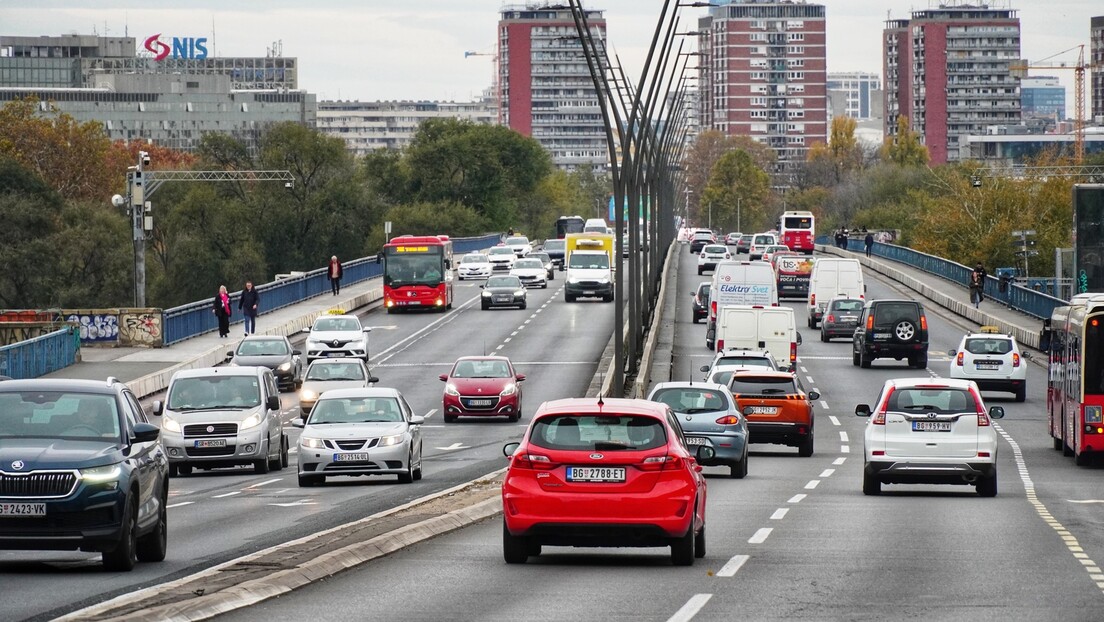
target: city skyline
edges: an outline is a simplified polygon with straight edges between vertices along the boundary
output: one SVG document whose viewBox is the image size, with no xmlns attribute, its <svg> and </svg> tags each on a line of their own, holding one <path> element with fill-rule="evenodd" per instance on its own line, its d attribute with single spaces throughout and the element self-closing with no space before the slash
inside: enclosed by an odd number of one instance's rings
<svg viewBox="0 0 1104 622">
<path fill-rule="evenodd" d="M 199 0 L 186 9 L 160 1 L 110 0 L 90 5 L 74 0 L 42 0 L 33 6 L 0 5 L 0 20 L 5 35 L 38 36 L 76 33 L 134 37 L 139 47 L 146 37 L 160 33 L 164 37 L 209 37 L 208 50 L 212 56 L 264 56 L 273 45 L 282 46 L 284 56 L 299 58 L 299 86 L 325 100 L 471 100 L 492 84 L 498 13 L 504 5 L 527 4 L 492 0 L 374 0 L 364 3 L 347 0 L 316 0 L 308 10 L 299 2 L 272 0 L 260 11 L 226 8 L 227 3 Z M 819 3 L 827 7 L 827 59 L 829 72 L 864 71 L 882 75 L 880 37 L 887 17 L 900 18 L 929 4 L 891 0 L 834 0 Z M 1089 19 L 1104 12 L 1104 7 L 1092 0 L 1063 0 L 1045 3 L 989 2 L 995 6 L 1012 6 L 1022 20 L 1022 56 L 1037 61 L 1089 41 Z M 584 3 L 588 9 L 605 9 L 610 43 L 631 75 L 640 72 L 663 0 L 607 0 Z M 705 9 L 682 8 L 680 31 L 694 30 Z M 1072 71 L 1054 71 L 1068 91 L 1072 86 Z M 1072 63 L 1077 59 L 1075 50 L 1052 59 Z M 1033 70 L 1031 76 L 1048 75 L 1045 71 Z M 466 59 L 468 50 L 481 54 Z"/>
</svg>

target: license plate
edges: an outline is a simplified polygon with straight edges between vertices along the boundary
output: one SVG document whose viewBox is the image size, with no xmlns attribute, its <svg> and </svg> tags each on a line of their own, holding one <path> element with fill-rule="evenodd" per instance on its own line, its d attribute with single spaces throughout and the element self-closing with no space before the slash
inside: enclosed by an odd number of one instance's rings
<svg viewBox="0 0 1104 622">
<path fill-rule="evenodd" d="M 365 462 L 369 461 L 369 453 L 337 453 L 339 454 L 334 454 L 333 461 L 336 462 Z"/>
<path fill-rule="evenodd" d="M 326 353 L 326 356 L 331 357 L 343 357 L 347 355 L 343 352 L 335 351 L 331 351 Z"/>
<path fill-rule="evenodd" d="M 777 407 L 769 406 L 750 406 L 750 414 L 759 414 L 772 415 L 777 413 Z"/>
<path fill-rule="evenodd" d="M 467 402 L 472 406 L 489 406 L 494 403 L 493 399 L 474 399 Z"/>
<path fill-rule="evenodd" d="M 14 516 L 18 517 L 22 516 L 35 517 L 46 516 L 46 503 L 0 503 L 0 516 Z"/>
<path fill-rule="evenodd" d="M 494 302 L 499 303 L 507 303 L 512 301 L 512 298 L 508 297 L 496 297 L 498 298 L 494 298 Z"/>
<path fill-rule="evenodd" d="M 948 421 L 912 421 L 912 427 L 913 431 L 925 431 L 946 432 L 950 432 L 951 430 L 952 423 Z"/>
<path fill-rule="evenodd" d="M 708 440 L 702 437 L 686 437 L 686 441 L 688 445 L 709 445 Z"/>
<path fill-rule="evenodd" d="M 194 448 L 203 448 L 226 447 L 227 443 L 226 439 L 211 439 L 209 440 L 198 440 L 194 441 Z"/>
<path fill-rule="evenodd" d="M 583 295 L 594 295 L 596 291 L 592 290 L 585 290 L 581 293 L 583 293 Z"/>
<path fill-rule="evenodd" d="M 976 369 L 981 370 L 996 370 L 1000 368 L 1001 364 L 998 362 L 979 362 L 981 361 L 975 363 Z"/>
<path fill-rule="evenodd" d="M 890 338 L 890 334 L 888 333 L 875 333 L 874 336 L 875 339 L 888 339 Z"/>
<path fill-rule="evenodd" d="M 625 469 L 621 467 L 567 467 L 566 477 L 568 482 L 625 482 Z"/>
</svg>

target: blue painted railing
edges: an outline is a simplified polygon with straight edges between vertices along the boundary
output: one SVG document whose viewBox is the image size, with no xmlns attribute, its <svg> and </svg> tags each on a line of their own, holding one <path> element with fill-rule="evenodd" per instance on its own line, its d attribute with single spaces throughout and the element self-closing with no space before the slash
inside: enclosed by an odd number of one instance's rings
<svg viewBox="0 0 1104 622">
<path fill-rule="evenodd" d="M 47 334 L 0 348 L 0 375 L 5 375 L 17 379 L 36 378 L 76 363 L 80 347 L 79 331 L 73 327 L 66 327 Z"/>
<path fill-rule="evenodd" d="M 330 292 L 330 285 L 324 267 L 296 276 L 259 285 L 257 289 L 263 301 L 263 314 Z M 211 312 L 214 296 L 210 298 L 163 310 L 164 345 L 169 345 L 217 329 L 217 317 Z M 344 263 L 342 285 L 349 285 L 382 276 L 382 265 L 376 262 L 376 256 L 371 256 Z M 498 243 L 501 238 L 500 234 L 491 234 L 486 236 L 453 239 L 453 254 L 457 255 L 488 247 Z M 232 305 L 236 305 L 241 292 L 231 293 Z M 239 314 L 233 323 L 242 322 Z"/>
<path fill-rule="evenodd" d="M 871 250 L 872 255 L 909 265 L 961 285 L 966 297 L 972 268 L 958 263 L 901 246 L 875 242 Z M 1005 292 L 1001 292 L 999 279 L 989 274 L 985 281 L 984 291 L 986 297 L 1024 313 L 1040 319 L 1049 318 L 1056 307 L 1067 305 L 1068 301 L 1008 282 Z M 859 253 L 865 252 L 864 239 L 852 237 L 848 239 L 847 249 Z M 816 238 L 816 244 L 834 245 L 834 240 L 825 235 Z"/>
</svg>

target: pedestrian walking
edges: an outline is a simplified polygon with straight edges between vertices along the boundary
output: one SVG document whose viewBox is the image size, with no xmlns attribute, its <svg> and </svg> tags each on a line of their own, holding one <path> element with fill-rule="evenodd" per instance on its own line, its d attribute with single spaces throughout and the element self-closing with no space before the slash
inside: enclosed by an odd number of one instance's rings
<svg viewBox="0 0 1104 622">
<path fill-rule="evenodd" d="M 865 253 L 867 257 L 871 257 L 872 253 L 872 249 L 874 242 L 874 238 L 871 233 L 867 232 L 864 239 L 865 247 Z"/>
<path fill-rule="evenodd" d="M 969 286 L 971 294 L 971 302 L 977 309 L 984 298 L 984 285 L 987 274 L 982 262 L 978 262 L 970 275 Z"/>
<path fill-rule="evenodd" d="M 259 300 L 259 294 L 251 281 L 246 281 L 245 286 L 240 297 L 238 307 L 243 313 L 245 335 L 255 334 L 256 316 L 258 312 Z"/>
<path fill-rule="evenodd" d="M 328 276 L 331 283 L 331 287 L 333 295 L 338 295 L 340 291 L 340 284 L 343 274 L 342 266 L 335 254 L 331 258 L 328 267 Z"/>
<path fill-rule="evenodd" d="M 224 338 L 229 336 L 229 324 L 232 313 L 230 298 L 225 285 L 220 285 L 218 293 L 214 299 L 213 304 L 213 312 L 216 316 L 218 320 L 220 338 Z"/>
</svg>

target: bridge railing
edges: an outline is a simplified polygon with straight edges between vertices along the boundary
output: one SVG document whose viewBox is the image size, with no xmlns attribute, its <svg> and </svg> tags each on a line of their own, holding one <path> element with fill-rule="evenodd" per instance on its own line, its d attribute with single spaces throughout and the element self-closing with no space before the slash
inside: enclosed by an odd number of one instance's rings
<svg viewBox="0 0 1104 622">
<path fill-rule="evenodd" d="M 0 374 L 18 379 L 36 378 L 76 363 L 80 347 L 79 331 L 74 326 L 67 327 L 27 340 L 0 347 Z"/>
</svg>

